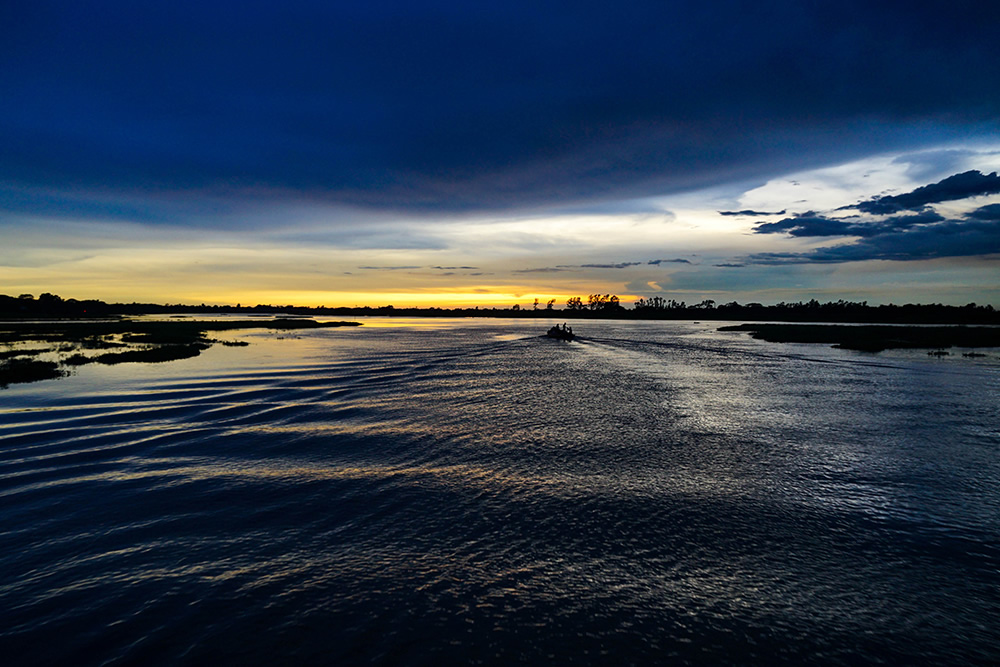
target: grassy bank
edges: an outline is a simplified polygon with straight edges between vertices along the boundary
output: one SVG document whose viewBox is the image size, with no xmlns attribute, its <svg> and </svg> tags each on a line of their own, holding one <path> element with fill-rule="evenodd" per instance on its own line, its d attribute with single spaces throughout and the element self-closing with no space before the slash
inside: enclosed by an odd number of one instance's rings
<svg viewBox="0 0 1000 667">
<path fill-rule="evenodd" d="M 194 357 L 217 343 L 230 346 L 246 345 L 245 342 L 223 341 L 208 337 L 208 333 L 252 329 L 267 329 L 284 331 L 361 325 L 355 322 L 321 322 L 300 318 L 268 319 L 205 321 L 192 320 L 138 321 L 119 319 L 92 321 L 55 320 L 49 321 L 5 321 L 0 324 L 0 344 L 7 347 L 0 351 L 0 386 L 62 377 L 69 374 L 69 369 L 89 364 L 158 363 Z M 49 352 L 59 355 L 56 361 L 34 359 Z"/>
<path fill-rule="evenodd" d="M 789 343 L 811 343 L 828 344 L 838 348 L 872 352 L 878 352 L 888 349 L 943 349 L 953 347 L 980 348 L 985 347 L 1000 347 L 1000 328 L 993 327 L 943 326 L 885 326 L 871 325 L 853 326 L 831 325 L 763 324 L 756 323 L 722 327 L 719 331 L 741 331 L 750 333 L 752 337 L 770 342 Z"/>
</svg>

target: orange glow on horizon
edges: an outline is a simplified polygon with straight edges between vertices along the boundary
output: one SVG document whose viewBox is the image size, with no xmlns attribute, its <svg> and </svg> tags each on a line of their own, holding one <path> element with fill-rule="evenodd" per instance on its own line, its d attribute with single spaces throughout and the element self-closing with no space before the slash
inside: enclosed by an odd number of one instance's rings
<svg viewBox="0 0 1000 667">
<path fill-rule="evenodd" d="M 522 309 L 533 309 L 536 298 L 539 310 L 545 309 L 549 300 L 555 299 L 554 308 L 563 309 L 568 299 L 581 296 L 585 303 L 589 293 L 535 293 L 528 290 L 476 292 L 461 291 L 449 292 L 365 292 L 299 291 L 271 291 L 235 292 L 211 295 L 194 295 L 189 299 L 181 299 L 182 302 L 250 306 L 259 304 L 316 307 L 379 307 L 391 305 L 397 308 L 476 308 L 508 308 L 518 305 Z M 636 296 L 618 294 L 623 305 L 635 300 Z"/>
</svg>

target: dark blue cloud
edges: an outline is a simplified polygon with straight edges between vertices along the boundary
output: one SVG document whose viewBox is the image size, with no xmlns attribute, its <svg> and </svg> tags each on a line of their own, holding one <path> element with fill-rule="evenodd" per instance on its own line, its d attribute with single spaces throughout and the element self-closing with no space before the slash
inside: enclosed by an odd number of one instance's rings
<svg viewBox="0 0 1000 667">
<path fill-rule="evenodd" d="M 967 217 L 971 219 L 980 220 L 1000 222 L 1000 204 L 989 204 L 981 207 L 967 214 Z"/>
<path fill-rule="evenodd" d="M 861 239 L 854 243 L 815 249 L 806 253 L 762 253 L 751 255 L 746 261 L 756 264 L 840 263 L 855 261 L 882 260 L 907 261 L 952 257 L 982 256 L 1000 253 L 1000 223 L 990 222 L 952 220 L 909 230 L 888 232 Z"/>
<path fill-rule="evenodd" d="M 855 218 L 834 219 L 810 213 L 783 219 L 772 223 L 763 223 L 754 227 L 754 233 L 785 233 L 791 236 L 803 237 L 851 236 L 870 237 L 898 230 L 904 230 L 917 225 L 925 225 L 943 221 L 945 218 L 930 209 L 916 214 L 897 216 L 875 221 L 859 221 Z"/>
<path fill-rule="evenodd" d="M 786 213 L 785 209 L 775 212 L 758 211 L 747 209 L 743 210 L 735 211 L 718 211 L 719 214 L 725 216 L 763 216 L 782 215 Z"/>
<path fill-rule="evenodd" d="M 590 268 L 613 269 L 622 269 L 642 264 L 644 262 L 620 262 L 622 263 L 604 264 L 592 264 L 570 265 L 559 265 L 559 268 Z"/>
<path fill-rule="evenodd" d="M 624 269 L 636 266 L 645 265 L 659 265 L 662 263 L 677 263 L 690 264 L 690 261 L 685 259 L 658 259 L 647 261 L 634 261 L 611 263 L 590 263 L 575 265 L 558 265 L 554 267 L 546 267 L 517 270 L 513 273 L 559 272 L 577 269 Z"/>
<path fill-rule="evenodd" d="M 918 210 L 930 204 L 964 199 L 976 196 L 1000 193 L 1000 176 L 995 172 L 985 175 L 975 169 L 948 177 L 939 182 L 920 187 L 910 192 L 899 195 L 878 197 L 859 203 L 854 207 L 866 213 L 877 214 L 888 214 L 906 210 Z"/>
<path fill-rule="evenodd" d="M 896 225 L 873 224 L 871 233 L 865 235 L 851 243 L 820 248 L 804 253 L 758 253 L 747 258 L 747 263 L 758 264 L 836 263 L 856 261 L 880 260 L 908 261 L 949 257 L 967 257 L 1000 254 L 1000 210 L 991 205 L 980 208 L 960 219 L 941 220 L 930 224 Z M 906 216 L 914 219 L 921 216 Z"/>
<path fill-rule="evenodd" d="M 895 2 L 653 2 L 494 3 L 387 1 L 190 2 L 144 3 L 104 0 L 81 2 L 36 0 L 0 6 L 0 183 L 57 192 L 101 192 L 101 201 L 177 193 L 187 197 L 263 197 L 319 199 L 374 207 L 448 211 L 586 202 L 712 184 L 721 179 L 756 177 L 945 137 L 995 134 L 1000 97 L 1000 4 L 962 0 L 939 5 Z M 48 212 L 90 213 L 87 201 L 55 201 Z M 159 212 L 138 210 L 135 215 L 157 220 Z"/>
<path fill-rule="evenodd" d="M 835 219 L 811 211 L 775 222 L 758 224 L 753 233 L 782 233 L 797 237 L 860 237 L 852 242 L 815 249 L 805 253 L 757 253 L 745 259 L 749 264 L 831 263 L 871 260 L 890 260 L 903 261 L 949 257 L 985 256 L 1000 253 L 1000 204 L 987 204 L 971 210 L 958 218 L 947 219 L 929 206 L 934 203 L 961 200 L 991 193 L 1000 186 L 1000 180 L 995 173 L 984 175 L 977 171 L 970 171 L 952 176 L 901 195 L 870 200 L 862 205 L 839 208 L 858 208 L 875 215 L 863 220 L 857 216 Z M 916 209 L 918 212 L 884 217 L 878 214 Z"/>
<path fill-rule="evenodd" d="M 867 225 L 876 228 L 880 231 L 903 230 L 918 225 L 922 225 L 931 224 L 944 221 L 946 219 L 934 210 L 925 210 L 918 213 L 888 217 L 875 224 Z"/>
<path fill-rule="evenodd" d="M 776 222 L 759 224 L 754 229 L 754 233 L 786 233 L 790 235 L 803 237 L 842 236 L 853 235 L 852 229 L 858 226 L 851 222 L 814 215 L 804 215 L 790 218 L 786 218 Z"/>
</svg>

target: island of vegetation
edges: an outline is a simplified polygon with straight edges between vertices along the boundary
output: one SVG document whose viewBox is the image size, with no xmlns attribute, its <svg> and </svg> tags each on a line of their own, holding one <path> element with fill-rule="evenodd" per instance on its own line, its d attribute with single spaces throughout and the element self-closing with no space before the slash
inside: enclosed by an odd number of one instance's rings
<svg viewBox="0 0 1000 667">
<path fill-rule="evenodd" d="M 720 331 L 738 331 L 749 332 L 753 338 L 780 343 L 808 343 L 829 344 L 837 348 L 871 352 L 878 352 L 889 349 L 924 348 L 936 350 L 930 354 L 945 356 L 944 348 L 956 347 L 971 348 L 1000 347 L 1000 328 L 984 326 L 975 327 L 963 326 L 881 326 L 867 325 L 851 326 L 820 324 L 813 325 L 797 324 L 757 323 L 722 327 Z M 969 353 L 965 356 L 981 356 L 974 353 Z"/>
<path fill-rule="evenodd" d="M 289 318 L 207 321 L 180 319 L 158 321 L 115 319 L 0 320 L 0 363 L 0 386 L 63 377 L 73 368 L 89 364 L 110 365 L 129 362 L 151 363 L 178 360 L 196 356 L 216 343 L 229 346 L 245 346 L 247 342 L 220 340 L 208 337 L 207 333 L 248 329 L 296 330 L 360 325 L 356 322 L 323 322 L 302 318 Z M 55 356 L 55 360 L 36 358 L 44 355 Z"/>
</svg>

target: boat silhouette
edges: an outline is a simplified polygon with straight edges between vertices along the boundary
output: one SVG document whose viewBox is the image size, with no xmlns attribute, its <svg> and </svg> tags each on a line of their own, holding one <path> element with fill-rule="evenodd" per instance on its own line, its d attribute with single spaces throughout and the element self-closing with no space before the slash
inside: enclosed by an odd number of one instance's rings
<svg viewBox="0 0 1000 667">
<path fill-rule="evenodd" d="M 564 324 L 561 327 L 557 324 L 549 329 L 545 335 L 546 337 L 559 340 L 573 341 L 576 337 L 571 328 Z"/>
</svg>

